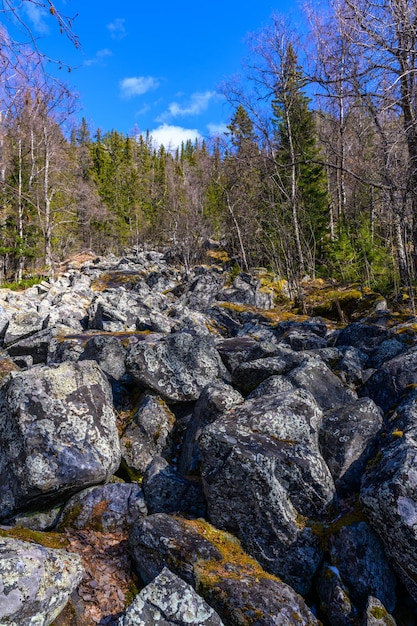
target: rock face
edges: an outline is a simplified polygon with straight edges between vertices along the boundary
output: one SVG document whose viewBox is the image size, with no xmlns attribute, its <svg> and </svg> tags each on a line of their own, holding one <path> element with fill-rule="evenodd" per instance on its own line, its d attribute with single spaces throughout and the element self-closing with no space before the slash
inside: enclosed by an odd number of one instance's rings
<svg viewBox="0 0 417 626">
<path fill-rule="evenodd" d="M 401 578 L 413 598 L 417 602 L 417 570 L 414 551 L 417 534 L 417 476 L 416 472 L 417 454 L 416 436 L 417 432 L 417 394 L 413 392 L 398 408 L 391 420 L 391 428 L 373 463 L 369 466 L 362 483 L 361 500 L 371 523 L 381 537 L 386 550 Z"/>
<path fill-rule="evenodd" d="M 13 539 L 0 539 L 0 623 L 5 626 L 21 626 L 25 624 L 44 626 L 48 626 L 62 610 L 67 602 L 70 595 L 82 578 L 83 572 L 80 558 L 74 554 L 70 554 L 63 550 L 48 549 L 41 546 Z"/>
<path fill-rule="evenodd" d="M 108 382 L 95 362 L 84 361 L 77 363 L 66 363 L 56 366 L 44 366 L 13 374 L 0 390 L 0 437 L 3 445 L 0 451 L 0 519 L 10 517 L 14 512 L 42 503 L 55 501 L 80 489 L 107 479 L 117 470 L 120 462 L 120 448 L 110 388 Z"/>
<path fill-rule="evenodd" d="M 206 427 L 200 437 L 199 444 L 202 462 L 202 474 L 208 505 L 209 520 L 215 525 L 237 535 L 246 549 L 271 571 L 285 580 L 301 593 L 307 592 L 322 556 L 318 537 L 300 522 L 302 517 L 323 518 L 332 503 L 335 493 L 334 481 L 318 449 L 318 431 L 322 413 L 311 394 L 303 390 L 294 390 L 247 401 L 227 411 L 212 424 Z"/>
<path fill-rule="evenodd" d="M 0 576 L 0 624 L 50 624 L 70 598 L 56 624 L 68 626 L 155 624 L 223 624 L 227 626 L 345 625 L 414 624 L 417 611 L 417 468 L 416 318 L 377 309 L 340 329 L 328 320 L 287 315 L 283 322 L 273 302 L 273 290 L 263 286 L 260 276 L 232 275 L 222 266 L 200 266 L 187 270 L 171 266 L 162 252 L 137 252 L 121 259 L 90 257 L 82 267 L 68 267 L 63 275 L 20 293 L 0 289 L 0 520 L 1 565 L 14 571 L 14 577 Z M 41 545 L 51 531 L 67 538 L 69 549 L 80 553 L 87 573 L 82 581 L 79 560 L 67 551 L 49 551 Z M 31 531 L 32 544 L 17 544 L 12 535 Z M 125 603 L 137 584 L 137 596 L 128 610 Z"/>
<path fill-rule="evenodd" d="M 179 332 L 155 341 L 148 341 L 136 344 L 131 350 L 127 358 L 127 370 L 136 382 L 158 393 L 169 402 L 180 402 L 197 400 L 204 387 L 209 383 L 226 376 L 226 370 L 222 364 L 220 357 L 212 341 L 208 337 L 194 336 L 187 332 Z"/>
</svg>

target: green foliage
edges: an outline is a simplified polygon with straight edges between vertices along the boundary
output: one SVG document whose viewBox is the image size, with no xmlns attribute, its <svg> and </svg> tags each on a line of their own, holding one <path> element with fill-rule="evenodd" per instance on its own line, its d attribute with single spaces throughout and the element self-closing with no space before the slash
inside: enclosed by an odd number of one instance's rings
<svg viewBox="0 0 417 626">
<path fill-rule="evenodd" d="M 345 224 L 340 226 L 337 238 L 333 241 L 328 242 L 326 254 L 327 263 L 325 269 L 327 276 L 343 282 L 358 282 L 367 287 L 386 293 L 392 286 L 396 279 L 396 273 L 392 257 L 381 238 L 372 230 L 368 220 L 364 215 L 358 224 L 349 227 Z"/>
</svg>

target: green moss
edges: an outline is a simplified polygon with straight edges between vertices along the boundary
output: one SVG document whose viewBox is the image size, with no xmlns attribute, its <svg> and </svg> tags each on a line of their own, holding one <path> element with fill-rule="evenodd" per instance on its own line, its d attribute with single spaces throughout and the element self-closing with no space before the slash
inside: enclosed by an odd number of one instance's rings
<svg viewBox="0 0 417 626">
<path fill-rule="evenodd" d="M 63 515 L 59 522 L 58 529 L 62 530 L 69 527 L 72 527 L 76 519 L 78 518 L 82 511 L 82 507 L 81 504 L 76 504 L 68 509 Z"/>
<path fill-rule="evenodd" d="M 103 291 L 110 288 L 115 288 L 122 286 L 131 289 L 136 286 L 138 282 L 142 279 L 142 275 L 139 273 L 131 271 L 111 271 L 113 272 L 104 273 L 98 278 L 93 281 L 91 286 L 94 291 Z"/>
<path fill-rule="evenodd" d="M 116 471 L 116 476 L 127 482 L 134 482 L 140 484 L 143 480 L 143 473 L 140 471 L 132 467 L 127 465 L 126 461 L 122 458 L 120 466 L 117 472 Z"/>
<path fill-rule="evenodd" d="M 389 615 L 387 611 L 382 607 L 373 607 L 371 610 L 371 615 L 376 619 L 383 619 L 388 617 Z"/>
<path fill-rule="evenodd" d="M 200 559 L 195 563 L 194 568 L 197 579 L 197 589 L 205 590 L 209 590 L 219 584 L 226 579 L 240 580 L 246 576 L 257 580 L 262 579 L 268 579 L 279 581 L 277 577 L 265 572 L 258 562 L 243 550 L 238 539 L 229 533 L 218 529 L 201 519 L 195 520 L 178 519 L 184 526 L 197 531 L 200 535 L 208 540 L 215 546 L 222 556 L 221 560 L 211 559 Z"/>
<path fill-rule="evenodd" d="M 329 547 L 329 542 L 330 538 L 339 532 L 343 527 L 350 526 L 367 520 L 362 510 L 359 500 L 357 500 L 352 510 L 343 515 L 337 517 L 336 519 L 326 522 L 307 519 L 304 521 L 304 525 L 310 528 L 315 535 L 319 537 L 321 546 L 326 551 Z M 299 523 L 303 522 L 301 519 Z"/>
<path fill-rule="evenodd" d="M 68 540 L 61 533 L 53 532 L 34 531 L 24 527 L 16 526 L 10 529 L 0 529 L 0 537 L 12 538 L 39 544 L 45 547 L 52 548 L 66 548 L 69 544 Z"/>
</svg>

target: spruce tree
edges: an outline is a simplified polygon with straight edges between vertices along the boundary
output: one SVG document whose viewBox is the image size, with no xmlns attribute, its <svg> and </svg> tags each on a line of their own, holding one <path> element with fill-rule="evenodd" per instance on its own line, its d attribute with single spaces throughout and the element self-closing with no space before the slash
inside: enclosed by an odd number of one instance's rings
<svg viewBox="0 0 417 626">
<path fill-rule="evenodd" d="M 278 210 L 285 222 L 291 221 L 292 272 L 295 279 L 300 279 L 305 272 L 315 273 L 315 266 L 323 248 L 328 220 L 328 211 L 329 203 L 325 170 L 321 163 L 313 112 L 309 108 L 310 100 L 305 92 L 306 81 L 302 71 L 298 65 L 297 58 L 293 46 L 289 44 L 282 59 L 281 70 L 275 85 L 275 97 L 272 104 L 274 128 L 274 155 Z"/>
</svg>

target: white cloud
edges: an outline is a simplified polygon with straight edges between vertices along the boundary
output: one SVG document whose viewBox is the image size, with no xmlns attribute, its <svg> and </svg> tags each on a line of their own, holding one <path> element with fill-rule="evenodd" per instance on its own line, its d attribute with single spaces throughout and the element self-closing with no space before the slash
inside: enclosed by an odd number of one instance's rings
<svg viewBox="0 0 417 626">
<path fill-rule="evenodd" d="M 181 143 L 190 140 L 194 142 L 197 139 L 201 141 L 202 137 L 200 133 L 197 129 L 189 129 L 178 126 L 170 125 L 164 123 L 149 133 L 153 140 L 158 146 L 163 145 L 168 150 L 173 150 L 181 145 Z"/>
<path fill-rule="evenodd" d="M 177 102 L 173 102 L 169 105 L 168 110 L 161 115 L 158 119 L 158 121 L 163 121 L 167 119 L 171 119 L 176 117 L 192 115 L 197 115 L 207 110 L 211 100 L 217 98 L 218 94 L 213 91 L 207 91 L 203 92 L 197 92 L 192 94 L 188 103 L 184 105 L 182 105 Z"/>
<path fill-rule="evenodd" d="M 112 56 L 113 53 L 107 48 L 103 48 L 105 49 L 98 50 L 95 55 L 95 57 L 91 59 L 87 59 L 84 63 L 84 65 L 89 66 L 100 64 L 103 60 L 103 59 L 107 57 Z"/>
<path fill-rule="evenodd" d="M 117 18 L 107 25 L 107 28 L 109 31 L 112 38 L 119 40 L 124 38 L 127 34 L 125 26 L 125 19 L 121 18 Z"/>
<path fill-rule="evenodd" d="M 138 95 L 142 95 L 146 93 L 159 87 L 159 82 L 156 78 L 149 76 L 142 76 L 138 77 L 128 77 L 121 80 L 120 83 L 121 94 L 123 98 L 130 98 Z"/>
<path fill-rule="evenodd" d="M 218 124 L 208 124 L 207 126 L 210 136 L 214 136 L 215 137 L 223 134 L 227 132 L 228 130 L 227 125 L 224 123 L 220 123 Z"/>
<path fill-rule="evenodd" d="M 43 35 L 49 33 L 49 27 L 46 21 L 48 15 L 44 8 L 30 2 L 25 4 L 25 10 L 27 15 L 33 26 L 34 30 L 38 33 Z"/>
</svg>

